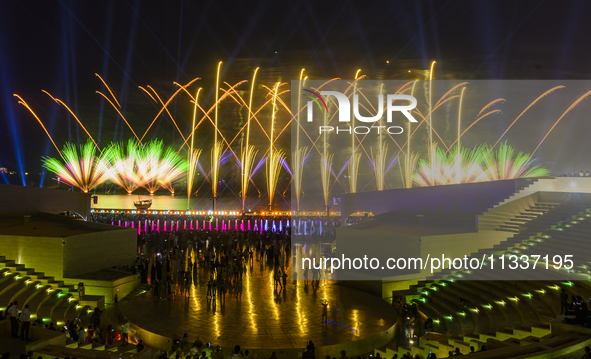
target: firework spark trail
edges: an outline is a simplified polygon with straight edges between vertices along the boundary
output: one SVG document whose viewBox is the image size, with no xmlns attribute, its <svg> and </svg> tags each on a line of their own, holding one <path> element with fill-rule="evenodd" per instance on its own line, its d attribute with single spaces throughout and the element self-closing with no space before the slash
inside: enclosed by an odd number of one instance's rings
<svg viewBox="0 0 591 359">
<path fill-rule="evenodd" d="M 331 173 L 334 154 L 331 154 L 326 157 L 322 156 L 320 164 L 321 164 L 321 177 L 324 199 L 324 203 L 328 212 L 328 203 L 330 184 L 330 177 Z"/>
<path fill-rule="evenodd" d="M 574 108 L 582 101 L 586 98 L 591 95 L 591 91 L 588 91 L 582 96 L 577 99 L 560 117 L 553 125 L 543 138 L 539 143 L 538 145 L 532 153 L 531 156 L 533 156 L 547 137 L 559 122 Z"/>
<path fill-rule="evenodd" d="M 330 175 L 331 173 L 334 154 L 332 155 L 328 155 L 328 133 L 325 132 L 323 135 L 324 139 L 323 144 L 323 153 L 320 159 L 321 181 L 323 192 L 326 210 L 329 211 L 328 202 L 328 197 L 330 190 Z M 325 109 L 323 119 L 324 117 L 324 126 L 328 125 L 327 124 L 327 120 L 328 114 Z"/>
<path fill-rule="evenodd" d="M 357 153 L 357 147 L 355 143 L 356 135 L 354 130 L 355 126 L 355 118 L 354 113 L 351 118 L 350 126 L 351 132 L 351 154 L 348 168 L 349 170 L 349 189 L 351 193 L 357 193 L 357 181 L 359 166 L 359 161 L 361 157 L 361 153 Z M 360 68 L 355 75 L 355 82 L 353 88 L 353 98 L 355 95 L 357 84 L 357 80 L 359 73 L 361 70 Z"/>
<path fill-rule="evenodd" d="M 114 95 L 112 91 L 105 81 L 103 79 L 98 73 L 95 73 L 95 74 L 101 81 L 107 89 L 117 104 L 120 109 L 121 107 L 121 106 L 118 101 L 116 97 Z"/>
<path fill-rule="evenodd" d="M 229 91 L 222 89 L 221 90 L 225 92 L 212 107 L 208 110 L 203 109 L 198 103 L 197 106 L 200 111 L 204 113 L 204 116 L 200 120 L 193 128 L 192 134 L 188 136 L 184 143 L 179 148 L 178 152 L 180 152 L 182 148 L 186 145 L 189 138 L 193 136 L 194 131 L 200 126 L 203 121 L 208 120 L 213 124 L 215 129 L 215 120 L 210 117 L 209 114 L 216 109 L 217 104 L 223 100 L 227 97 L 229 97 Z M 216 127 L 216 132 L 221 136 L 223 140 L 226 144 L 229 148 L 231 143 L 229 143 L 226 139 L 219 131 Z M 240 85 L 246 81 L 242 81 L 232 86 L 234 88 Z M 192 98 L 191 102 L 195 102 L 191 94 L 188 95 Z M 235 154 L 234 154 L 235 158 L 238 159 L 240 158 Z"/>
<path fill-rule="evenodd" d="M 371 110 L 364 105 L 362 104 L 360 104 L 362 108 L 364 108 L 366 111 L 370 113 L 377 113 L 377 111 L 371 102 L 367 98 L 361 89 L 356 89 L 366 101 L 367 103 L 369 103 Z M 367 151 L 363 145 L 363 142 L 369 134 L 366 134 L 360 139 L 356 136 L 359 142 L 359 147 L 361 147 L 362 149 L 365 153 L 370 159 L 373 157 L 373 154 L 371 155 Z M 409 84 L 413 84 L 412 89 L 413 92 L 414 92 L 414 84 L 416 84 L 417 80 L 414 81 L 412 81 L 404 85 L 396 91 L 396 93 L 400 93 L 401 91 L 406 91 L 404 90 L 405 86 L 409 85 Z M 398 143 L 392 136 L 391 134 L 388 134 L 389 137 L 392 139 L 393 142 L 399 147 L 400 150 L 402 150 L 402 148 Z M 334 113 L 331 118 L 330 121 L 328 121 L 330 123 L 335 116 L 336 115 L 336 112 Z M 380 151 L 383 149 L 383 146 L 381 144 L 378 147 L 380 149 Z M 382 140 L 381 135 L 382 135 L 382 132 L 380 132 L 380 144 Z M 370 129 L 373 128 L 376 125 L 375 122 L 372 125 Z M 319 135 L 314 143 L 316 143 L 320 137 Z M 384 156 L 384 164 L 386 156 Z M 334 103 L 334 99 L 332 99 L 333 104 Z M 433 109 L 434 112 L 436 110 L 436 108 Z M 324 86 L 326 83 L 321 86 L 320 87 Z M 440 99 L 440 103 L 443 98 L 442 99 Z M 447 100 L 443 101 L 443 102 L 446 102 Z M 382 84 L 382 88 L 383 88 L 383 84 Z M 444 95 L 444 97 L 448 94 Z M 409 130 L 410 130 L 410 127 L 409 127 Z M 410 134 L 410 131 L 409 131 L 409 134 Z"/>
<path fill-rule="evenodd" d="M 250 145 L 249 141 L 250 139 L 250 123 L 254 114 L 252 110 L 252 102 L 255 84 L 256 75 L 259 69 L 258 67 L 254 70 L 249 97 L 247 118 L 246 143 L 243 147 L 241 144 L 241 158 L 240 162 L 241 174 L 241 188 L 242 210 L 243 212 L 245 209 L 245 205 L 247 196 L 248 188 L 251 178 L 253 165 L 258 151 L 256 151 L 254 146 Z"/>
<path fill-rule="evenodd" d="M 211 163 L 212 193 L 212 197 L 213 209 L 215 212 L 216 206 L 217 193 L 219 170 L 219 162 L 221 158 L 223 149 L 223 142 L 218 142 L 218 117 L 219 95 L 219 83 L 220 71 L 222 63 L 221 60 L 218 64 L 216 79 L 215 98 L 215 111 L 214 134 L 214 145 L 212 149 L 211 156 Z"/>
<path fill-rule="evenodd" d="M 179 89 L 173 93 L 173 94 L 167 101 L 164 105 L 164 107 L 167 107 L 174 98 L 184 89 L 185 89 L 200 78 L 194 78 L 194 79 L 190 81 Z M 162 108 L 158 113 L 149 126 L 146 130 L 142 137 L 139 141 L 141 144 L 141 142 L 155 122 L 164 110 L 164 108 Z M 182 143 L 184 144 L 180 147 L 184 147 L 186 143 Z"/>
<path fill-rule="evenodd" d="M 88 140 L 86 144 L 80 146 L 80 153 L 77 146 L 70 143 L 66 143 L 62 151 L 63 163 L 58 159 L 47 157 L 43 158 L 44 167 L 55 174 L 62 181 L 71 185 L 79 188 L 85 193 L 87 193 L 108 179 L 108 166 L 106 158 L 102 155 L 96 156 L 95 144 Z"/>
<path fill-rule="evenodd" d="M 304 73 L 305 69 L 302 69 L 300 73 L 298 91 L 298 107 L 296 129 L 296 146 L 295 150 L 292 155 L 292 163 L 294 170 L 294 187 L 296 198 L 296 210 L 299 211 L 300 209 L 300 200 L 302 191 L 301 187 L 303 170 L 303 157 L 305 157 L 307 153 L 307 147 L 304 147 L 303 151 L 300 151 L 300 123 L 301 101 L 302 78 Z"/>
<path fill-rule="evenodd" d="M 456 90 L 461 87 L 469 84 L 469 82 L 462 82 L 454 86 L 449 90 L 436 102 L 435 106 L 433 106 L 433 111 L 435 111 L 435 109 L 441 105 L 449 99 L 447 96 L 448 96 Z M 458 97 L 456 96 L 458 95 L 454 96 L 452 97 Z"/>
<path fill-rule="evenodd" d="M 280 173 L 282 167 L 282 163 L 284 160 L 284 156 L 283 151 L 279 150 L 280 151 L 274 151 L 272 155 L 270 154 L 266 163 L 267 183 L 268 194 L 269 200 L 269 210 L 271 211 L 275 192 L 277 185 Z"/>
<path fill-rule="evenodd" d="M 272 103 L 274 97 L 271 97 L 255 112 L 251 119 L 254 119 L 257 123 L 267 139 L 270 139 L 269 134 L 268 134 L 256 115 L 263 109 L 268 105 Z M 246 107 L 246 103 L 241 95 L 237 93 L 234 87 L 228 90 L 222 89 L 222 91 L 233 99 L 240 104 L 240 100 Z M 246 123 L 238 132 L 230 142 L 225 141 L 228 147 L 238 138 L 240 134 L 246 127 Z M 279 133 L 277 137 L 278 137 L 290 126 L 291 119 Z M 277 94 L 277 100 L 282 103 L 279 96 L 289 92 L 289 90 L 287 90 Z M 269 90 L 268 95 L 273 93 L 273 90 L 269 89 L 265 85 L 261 86 Z M 229 93 L 232 92 L 235 94 L 236 98 Z"/>
<path fill-rule="evenodd" d="M 377 111 L 373 105 L 368 99 L 363 92 L 359 89 L 357 89 L 360 95 L 364 98 L 371 108 L 371 110 L 362 103 L 358 105 L 372 115 L 377 114 Z M 380 120 L 373 122 L 369 127 L 370 129 L 359 141 L 359 137 L 356 136 L 359 142 L 358 147 L 362 147 L 365 153 L 369 156 L 369 155 L 363 146 L 363 142 L 369 134 L 374 126 L 381 126 L 381 117 Z M 400 150 L 404 150 L 392 136 L 390 133 L 389 136 L 399 149 Z M 380 137 L 384 131 L 380 131 Z"/>
<path fill-rule="evenodd" d="M 411 138 L 423 123 L 429 124 L 425 116 L 423 116 L 421 112 L 418 110 L 416 109 L 412 112 L 416 115 L 417 115 L 423 119 L 415 129 L 411 135 Z M 445 150 L 449 150 L 449 148 L 443 141 L 441 137 L 437 131 L 435 130 L 431 131 L 436 134 L 438 139 L 442 142 L 442 145 L 447 149 Z"/>
<path fill-rule="evenodd" d="M 411 126 L 412 122 L 408 120 L 407 141 L 407 148 L 405 160 L 405 169 L 403 177 L 402 175 L 403 181 L 403 186 L 406 188 L 412 188 L 412 174 L 418 160 L 419 154 L 417 153 L 413 155 L 411 151 Z M 415 87 L 418 81 L 416 79 L 413 83 L 411 90 L 411 96 L 414 96 Z"/>
<path fill-rule="evenodd" d="M 141 139 L 139 138 L 135 132 L 132 127 L 127 120 L 119 110 L 107 96 L 102 93 L 98 91 L 95 92 L 97 93 L 104 97 L 112 106 L 123 119 L 134 135 L 138 141 L 138 145 L 140 145 L 143 138 Z"/>
<path fill-rule="evenodd" d="M 148 85 L 147 87 L 155 94 L 158 100 L 169 116 L 174 125 L 181 136 L 185 142 L 186 144 L 186 139 L 177 124 L 174 118 L 168 109 L 166 105 L 165 107 L 164 104 L 162 100 L 158 94 L 152 87 L 153 86 Z"/>
<path fill-rule="evenodd" d="M 284 158 L 282 150 L 273 151 L 274 143 L 274 125 L 276 114 L 276 102 L 277 94 L 280 83 L 275 84 L 274 96 L 272 110 L 271 127 L 267 166 L 267 185 L 269 201 L 269 210 L 272 210 L 274 196 L 281 169 L 281 164 Z"/>
<path fill-rule="evenodd" d="M 187 209 L 190 209 L 190 198 L 193 192 L 193 185 L 196 165 L 198 164 L 200 155 L 201 155 L 202 151 L 201 149 L 197 150 L 194 149 L 194 131 L 197 112 L 197 106 L 199 95 L 202 89 L 199 88 L 195 96 L 193 117 L 192 122 L 191 142 L 187 160 L 188 161 L 187 168 L 188 171 L 187 176 Z"/>
<path fill-rule="evenodd" d="M 484 118 L 494 114 L 498 114 L 502 113 L 502 111 L 497 109 L 498 110 L 494 110 L 490 111 L 479 117 L 473 122 L 460 134 L 458 138 L 460 138 L 472 127 L 477 123 Z M 458 139 L 456 139 L 450 146 L 447 151 L 448 153 L 452 148 L 456 143 L 457 143 Z"/>
<path fill-rule="evenodd" d="M 383 190 L 385 181 L 386 169 L 386 157 L 389 147 L 387 143 L 381 143 L 374 154 L 374 149 L 370 146 L 370 154 L 371 152 L 370 163 L 373 170 L 376 182 L 376 186 L 379 191 Z"/>
<path fill-rule="evenodd" d="M 28 104 L 27 104 L 23 98 L 16 94 L 12 94 L 19 99 L 18 104 L 22 105 L 29 110 L 30 113 L 32 114 L 42 127 L 45 132 L 60 155 L 63 159 L 63 155 L 46 128 L 40 119 Z"/>
<path fill-rule="evenodd" d="M 388 150 L 388 143 L 383 143 L 382 136 L 383 138 L 382 131 L 378 135 L 378 148 L 375 155 L 374 154 L 373 149 L 370 145 L 370 152 L 371 154 L 370 161 L 373 168 L 376 182 L 376 186 L 379 191 L 383 190 L 385 181 L 386 171 L 386 158 Z M 383 94 L 383 83 L 380 88 L 380 96 L 384 95 Z M 377 122 L 381 127 L 381 118 Z M 400 148 L 397 142 L 395 141 L 396 145 Z M 373 104 L 371 107 L 373 108 Z"/>
<path fill-rule="evenodd" d="M 304 132 L 308 139 L 312 144 L 312 148 L 322 156 L 322 153 L 316 144 L 323 135 L 319 134 L 314 141 L 304 128 L 300 126 L 301 130 Z M 345 193 L 349 190 L 346 187 L 340 180 L 339 178 L 342 173 L 342 169 L 338 176 L 335 176 L 335 182 L 332 184 L 338 183 L 341 185 Z M 300 153 L 299 158 L 307 158 L 312 154 L 310 149 L 309 151 L 306 146 L 306 152 L 301 154 Z M 339 78 L 335 78 L 325 82 L 316 89 L 319 93 L 322 87 L 333 81 L 339 80 Z M 332 114 L 330 120 L 326 123 L 329 123 L 337 116 L 338 110 Z M 343 168 L 348 168 L 347 165 L 350 162 L 347 159 Z M 349 83 L 350 85 L 344 93 L 347 93 L 348 91 L 353 85 Z M 335 100 L 332 98 L 327 99 L 335 104 Z M 364 151 L 367 154 L 364 147 L 361 146 Z M 331 172 L 334 177 L 334 171 L 331 170 Z M 365 77 L 366 76 L 361 76 L 360 79 Z M 298 113 L 302 111 L 302 108 Z"/>
<path fill-rule="evenodd" d="M 489 108 L 493 106 L 497 103 L 503 103 L 507 102 L 506 100 L 502 98 L 498 98 L 498 99 L 492 101 L 488 104 L 483 107 L 477 115 L 476 117 L 478 117 L 485 111 Z"/>
<path fill-rule="evenodd" d="M 460 134 L 461 128 L 461 122 L 462 106 L 463 98 L 466 87 L 463 87 L 461 91 L 458 113 L 457 139 L 457 145 L 456 164 L 457 168 L 456 173 L 456 183 L 460 183 L 461 159 L 460 150 L 461 152 L 461 132 Z"/>
<path fill-rule="evenodd" d="M 79 119 L 69 107 L 62 101 L 54 97 L 48 92 L 44 90 L 41 91 L 45 93 L 50 97 L 57 103 L 65 107 L 69 112 L 75 119 L 92 141 L 101 154 L 102 152 L 100 148 L 94 139 Z"/>
<path fill-rule="evenodd" d="M 433 132 L 432 121 L 433 114 L 432 107 L 432 80 L 433 68 L 436 62 L 434 60 L 431 65 L 430 71 L 429 74 L 429 115 L 428 113 L 429 119 L 429 140 L 428 153 L 430 157 L 433 153 L 434 153 L 433 140 L 432 136 Z M 428 162 L 432 162 L 432 161 L 431 157 Z M 431 182 L 433 182 L 433 178 L 431 178 Z"/>
<path fill-rule="evenodd" d="M 192 187 L 193 189 L 193 184 L 196 170 L 199 165 L 199 159 L 202 153 L 202 149 L 193 149 L 189 154 L 188 165 L 188 176 L 189 178 L 187 184 L 188 187 L 190 182 L 190 188 L 189 186 L 187 192 L 188 200 L 188 208 L 190 208 L 190 198 L 193 194 Z"/>
<path fill-rule="evenodd" d="M 509 126 L 499 138 L 495 144 L 493 145 L 493 149 L 499 143 L 504 136 L 509 130 L 523 115 L 524 114 L 541 99 L 555 91 L 555 90 L 564 88 L 566 87 L 561 85 L 553 88 L 545 92 L 528 105 L 525 110 L 523 110 L 520 114 Z"/>
<path fill-rule="evenodd" d="M 143 87 L 142 86 L 138 86 L 138 88 L 145 92 L 153 101 L 157 103 L 157 101 L 152 95 L 152 94 Z"/>
<path fill-rule="evenodd" d="M 217 141 L 212 148 L 211 153 L 211 169 L 210 174 L 212 189 L 212 197 L 217 198 L 217 192 L 219 171 L 221 156 L 222 158 L 223 146 L 224 146 L 222 141 Z M 215 211 L 215 201 L 213 209 Z"/>
<path fill-rule="evenodd" d="M 441 97 L 436 104 L 431 110 L 432 114 L 447 102 L 460 97 L 459 95 L 447 97 L 460 86 L 467 83 L 463 82 L 455 86 Z M 411 178 L 415 163 L 418 158 L 419 154 L 415 153 L 413 161 L 410 161 L 410 155 L 407 156 L 406 163 L 411 167 L 405 171 L 408 174 L 406 183 L 412 186 L 412 182 Z M 368 100 L 362 90 L 355 88 L 356 82 L 350 83 L 346 93 L 350 89 L 360 93 L 370 105 L 375 113 L 376 110 Z M 355 136 L 359 142 L 358 148 L 359 146 L 367 156 L 371 159 L 371 156 L 366 149 L 363 144 L 364 141 L 368 135 L 367 134 L 362 137 Z M 312 140 L 303 127 L 302 129 L 313 144 L 313 148 L 322 155 L 316 144 L 322 135 L 317 136 L 316 140 Z M 396 92 L 405 91 L 405 86 L 413 84 L 411 95 L 414 95 L 414 89 L 418 80 L 414 80 L 404 85 Z M 410 144 L 410 138 L 416 131 L 420 127 L 423 122 L 426 122 L 426 118 L 421 115 L 423 120 L 411 135 L 409 126 L 409 138 L 406 143 L 404 143 L 403 147 Z M 449 149 L 445 144 L 438 132 L 434 128 L 433 130 L 444 146 L 449 150 Z M 337 111 L 330 116 L 329 124 L 336 117 Z M 390 133 L 389 136 L 402 151 L 402 147 L 394 139 Z M 334 80 L 334 79 L 326 82 L 317 89 L 319 92 L 321 87 Z M 361 103 L 361 106 L 371 113 L 371 111 Z M 336 101 L 332 98 L 329 98 L 328 101 L 333 103 Z M 337 178 L 338 183 L 342 184 Z M 349 97 L 353 95 L 352 91 Z M 359 79 L 366 77 L 362 76 Z M 375 122 L 372 126 L 375 126 Z M 350 161 L 346 162 L 350 164 Z"/>
<path fill-rule="evenodd" d="M 251 176 L 253 175 L 253 167 L 256 157 L 257 151 L 254 145 L 244 146 L 243 145 L 241 153 L 241 160 L 239 164 L 241 171 L 241 189 L 242 209 L 244 212 L 246 202 L 248 187 L 251 180 Z"/>
</svg>

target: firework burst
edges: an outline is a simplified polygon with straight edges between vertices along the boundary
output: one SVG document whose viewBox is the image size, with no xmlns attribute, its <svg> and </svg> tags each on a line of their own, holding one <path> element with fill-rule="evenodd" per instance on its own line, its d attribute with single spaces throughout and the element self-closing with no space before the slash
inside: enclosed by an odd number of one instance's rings
<svg viewBox="0 0 591 359">
<path fill-rule="evenodd" d="M 529 177 L 536 177 L 548 175 L 549 171 L 538 164 L 535 164 L 536 160 L 529 155 L 521 152 L 514 156 L 515 150 L 505 142 L 499 146 L 497 151 L 488 155 L 483 163 L 485 179 L 489 181 Z"/>
<path fill-rule="evenodd" d="M 472 149 L 462 148 L 458 151 L 452 151 L 448 153 L 444 150 L 440 148 L 434 142 L 429 155 L 430 161 L 422 159 L 418 161 L 417 167 L 413 176 L 414 183 L 420 186 L 428 186 L 454 184 L 476 182 L 481 181 L 485 178 L 481 165 L 489 152 L 487 146 L 482 146 Z"/>
<path fill-rule="evenodd" d="M 131 139 L 127 142 L 127 146 L 117 143 L 109 145 L 105 151 L 106 156 L 110 162 L 109 180 L 126 190 L 129 195 L 136 189 L 145 184 L 143 177 L 138 169 L 140 161 L 142 163 L 140 144 L 135 140 Z"/>
<path fill-rule="evenodd" d="M 90 139 L 85 144 L 79 147 L 70 143 L 66 143 L 61 153 L 63 157 L 63 162 L 58 159 L 50 157 L 44 158 L 44 167 L 56 174 L 60 181 L 64 182 L 79 188 L 86 193 L 105 181 L 109 178 L 109 165 L 105 156 L 101 155 L 97 156 L 95 144 Z"/>
</svg>

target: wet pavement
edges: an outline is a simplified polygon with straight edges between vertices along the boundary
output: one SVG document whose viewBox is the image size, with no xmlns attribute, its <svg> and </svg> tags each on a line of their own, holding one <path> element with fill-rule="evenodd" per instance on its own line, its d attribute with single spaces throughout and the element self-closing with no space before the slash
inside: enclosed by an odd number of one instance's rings
<svg viewBox="0 0 591 359">
<path fill-rule="evenodd" d="M 182 296 L 178 285 L 174 299 L 155 299 L 150 291 L 131 299 L 124 309 L 125 316 L 134 324 L 148 331 L 176 339 L 181 339 L 184 333 L 188 333 L 191 343 L 198 335 L 204 343 L 226 347 L 237 345 L 246 348 L 285 349 L 304 348 L 308 340 L 312 339 L 316 347 L 344 343 L 364 339 L 386 331 L 394 325 L 397 315 L 395 309 L 382 299 L 360 291 L 338 285 L 332 281 L 292 281 L 288 276 L 285 288 L 274 285 L 273 273 L 278 268 L 256 259 L 247 266 L 246 272 L 242 277 L 242 291 L 236 281 L 226 285 L 225 296 L 218 288 L 216 297 L 207 295 L 207 283 L 211 274 L 207 266 L 199 268 L 197 277 L 189 291 L 189 295 Z M 328 306 L 325 313 L 322 304 L 327 302 Z M 289 266 L 284 268 L 289 276 Z"/>
</svg>

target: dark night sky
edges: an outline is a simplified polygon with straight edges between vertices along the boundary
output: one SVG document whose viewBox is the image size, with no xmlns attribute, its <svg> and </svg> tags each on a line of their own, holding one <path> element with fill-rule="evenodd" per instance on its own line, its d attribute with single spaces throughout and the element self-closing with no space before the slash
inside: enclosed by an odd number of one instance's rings
<svg viewBox="0 0 591 359">
<path fill-rule="evenodd" d="M 302 66 L 312 78 L 352 78 L 356 69 L 361 67 L 368 78 L 405 79 L 409 70 L 426 70 L 432 60 L 437 60 L 436 72 L 449 79 L 588 79 L 591 56 L 589 45 L 591 3 L 578 1 L 262 1 L 1 1 L 0 9 L 0 166 L 16 171 L 39 171 L 42 155 L 55 155 L 54 150 L 37 122 L 11 95 L 20 94 L 39 114 L 60 146 L 69 139 L 85 138 L 73 120 L 69 125 L 65 109 L 52 102 L 41 90 L 45 89 L 68 104 L 100 139 L 101 145 L 130 135 L 123 123 L 94 91 L 105 89 L 94 74 L 99 73 L 113 89 L 134 126 L 145 128 L 158 109 L 137 87 L 150 84 L 165 98 L 174 91 L 173 81 L 184 83 L 195 77 L 203 77 L 200 87 L 211 88 L 218 60 L 224 61 L 223 77 L 230 82 L 248 78 L 255 67 L 261 66 L 261 82 L 270 84 L 278 80 L 287 81 L 297 77 Z M 160 137 L 176 141 L 172 125 L 163 116 L 157 129 Z M 186 129 L 186 99 L 170 107 L 179 117 L 182 129 Z"/>
</svg>

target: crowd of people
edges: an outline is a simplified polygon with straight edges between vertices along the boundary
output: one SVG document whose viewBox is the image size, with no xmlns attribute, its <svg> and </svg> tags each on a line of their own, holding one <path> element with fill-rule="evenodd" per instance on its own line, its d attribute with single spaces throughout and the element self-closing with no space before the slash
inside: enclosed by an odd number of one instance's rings
<svg viewBox="0 0 591 359">
<path fill-rule="evenodd" d="M 574 324 L 583 325 L 591 328 L 591 318 L 588 303 L 589 301 L 584 299 L 580 296 L 571 295 L 571 299 L 569 304 L 568 299 L 568 295 L 563 288 L 560 295 L 561 305 L 561 312 L 564 316 L 564 321 L 568 324 Z"/>
</svg>

